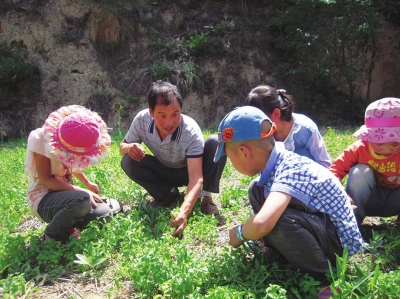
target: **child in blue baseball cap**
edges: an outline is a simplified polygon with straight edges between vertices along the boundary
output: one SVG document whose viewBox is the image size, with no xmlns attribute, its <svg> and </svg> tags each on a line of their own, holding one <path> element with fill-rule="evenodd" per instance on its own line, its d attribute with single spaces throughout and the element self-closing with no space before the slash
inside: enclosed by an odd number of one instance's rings
<svg viewBox="0 0 400 299">
<path fill-rule="evenodd" d="M 336 255 L 342 256 L 344 247 L 348 248 L 349 255 L 353 255 L 362 249 L 363 240 L 345 190 L 335 176 L 326 168 L 308 158 L 286 150 L 282 142 L 276 142 L 273 136 L 276 126 L 260 109 L 250 106 L 238 107 L 226 115 L 219 125 L 218 136 L 220 144 L 213 161 L 217 161 L 223 156 L 227 155 L 238 172 L 250 176 L 261 174 L 250 184 L 248 192 L 254 215 L 245 223 L 229 230 L 229 244 L 235 248 L 241 246 L 245 241 L 262 239 L 267 247 L 272 247 L 286 258 L 292 267 L 310 275 L 320 282 L 322 291 L 318 296 L 329 296 L 330 289 L 325 287 L 329 282 L 326 275 L 329 269 L 329 262 L 334 269 Z"/>
</svg>

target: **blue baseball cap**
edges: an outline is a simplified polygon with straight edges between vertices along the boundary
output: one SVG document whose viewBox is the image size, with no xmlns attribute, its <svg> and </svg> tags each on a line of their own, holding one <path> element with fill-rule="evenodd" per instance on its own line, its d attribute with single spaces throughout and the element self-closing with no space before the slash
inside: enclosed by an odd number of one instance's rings
<svg viewBox="0 0 400 299">
<path fill-rule="evenodd" d="M 252 140 L 264 138 L 272 136 L 276 129 L 276 125 L 266 116 L 262 110 L 252 106 L 243 106 L 236 108 L 225 116 L 221 122 L 218 129 L 218 138 L 219 144 L 214 158 L 214 162 L 217 162 L 221 156 L 226 156 L 224 148 L 224 143 L 229 142 L 235 142 Z M 263 134 L 261 131 L 261 125 L 264 120 L 268 120 L 271 124 L 271 131 L 267 134 Z"/>
</svg>

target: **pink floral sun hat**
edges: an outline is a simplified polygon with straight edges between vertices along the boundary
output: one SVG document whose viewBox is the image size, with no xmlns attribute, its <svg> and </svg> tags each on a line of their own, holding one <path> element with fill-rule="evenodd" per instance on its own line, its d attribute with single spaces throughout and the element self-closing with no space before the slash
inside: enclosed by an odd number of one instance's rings
<svg viewBox="0 0 400 299">
<path fill-rule="evenodd" d="M 62 163 L 70 167 L 76 167 L 82 170 L 86 168 L 90 165 L 96 164 L 100 162 L 108 155 L 110 148 L 111 140 L 106 123 L 102 119 L 98 114 L 82 106 L 76 105 L 68 105 L 60 108 L 49 115 L 43 127 L 44 131 L 44 139 L 46 147 L 50 153 L 54 154 Z"/>
<path fill-rule="evenodd" d="M 361 140 L 373 143 L 379 143 L 400 142 L 400 99 L 389 97 L 381 99 L 370 104 L 367 108 L 365 114 L 365 123 L 359 130 L 354 133 L 354 137 L 361 139 Z"/>
</svg>

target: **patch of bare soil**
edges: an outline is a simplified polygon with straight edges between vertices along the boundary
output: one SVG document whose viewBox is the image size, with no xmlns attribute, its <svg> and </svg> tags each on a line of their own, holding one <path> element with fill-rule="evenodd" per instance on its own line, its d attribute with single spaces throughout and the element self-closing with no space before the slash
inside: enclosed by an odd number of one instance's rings
<svg viewBox="0 0 400 299">
<path fill-rule="evenodd" d="M 366 217 L 363 222 L 360 229 L 365 242 L 368 242 L 372 236 L 372 231 L 377 231 L 377 232 L 389 229 L 390 227 L 394 227 L 395 228 L 400 229 L 400 224 L 399 220 L 395 219 L 392 221 L 381 221 L 381 217 Z"/>
<path fill-rule="evenodd" d="M 30 218 L 26 218 L 23 222 L 23 223 L 19 225 L 16 229 L 17 232 L 20 233 L 25 233 L 29 231 L 30 230 L 36 230 L 40 228 L 44 225 L 44 222 L 40 221 L 38 218 L 34 217 Z"/>
<path fill-rule="evenodd" d="M 62 299 L 76 298 L 83 299 L 106 299 L 110 298 L 129 299 L 135 299 L 137 297 L 130 281 L 122 282 L 122 286 L 118 290 L 114 280 L 112 274 L 104 274 L 101 279 L 96 281 L 92 278 L 87 278 L 71 273 L 67 273 L 64 277 L 60 277 L 51 282 L 40 283 L 35 289 L 33 297 L 39 299 L 59 298 Z"/>
</svg>

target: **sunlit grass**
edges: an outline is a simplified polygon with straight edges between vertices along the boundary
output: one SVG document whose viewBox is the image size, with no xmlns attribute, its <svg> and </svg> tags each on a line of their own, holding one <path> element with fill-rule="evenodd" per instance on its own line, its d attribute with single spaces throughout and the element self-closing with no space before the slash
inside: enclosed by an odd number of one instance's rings
<svg viewBox="0 0 400 299">
<path fill-rule="evenodd" d="M 124 297 L 141 298 L 311 298 L 311 291 L 316 283 L 310 277 L 302 275 L 279 263 L 277 259 L 269 259 L 260 252 L 260 245 L 256 243 L 235 250 L 227 246 L 229 228 L 248 219 L 253 214 L 247 198 L 247 188 L 252 179 L 236 172 L 229 160 L 222 175 L 220 195 L 213 197 L 221 209 L 219 218 L 201 214 L 199 203 L 194 209 L 185 232 L 177 238 L 171 236 L 173 229 L 168 225 L 175 207 L 169 209 L 155 208 L 148 204 L 149 198 L 145 190 L 131 181 L 120 168 L 119 144 L 123 137 L 123 133 L 115 132 L 110 154 L 101 164 L 87 168 L 86 175 L 99 185 L 103 196 L 116 198 L 122 201 L 129 212 L 116 216 L 111 222 L 101 226 L 93 223 L 81 233 L 82 239 L 74 240 L 65 245 L 40 241 L 45 225 L 41 225 L 38 230 L 26 224 L 34 218 L 26 203 L 27 178 L 24 172 L 26 140 L 18 140 L 0 145 L 0 214 L 2 218 L 0 234 L 0 298 L 36 298 L 43 285 L 67 274 L 71 278 L 85 277 L 105 288 L 109 298 L 121 298 L 123 292 Z M 400 237 L 388 219 L 381 222 L 388 226 L 370 242 L 371 253 L 357 255 L 343 261 L 338 267 L 342 276 L 334 277 L 335 283 L 347 297 L 360 298 L 374 294 L 381 294 L 385 298 L 397 298 L 399 291 L 390 286 L 400 284 L 399 278 L 390 271 L 398 271 L 400 258 Z M 323 128 L 325 142 L 332 158 L 338 157 L 341 151 L 354 141 L 351 129 L 344 131 L 332 128 Z M 77 253 L 86 264 L 77 264 Z M 377 279 L 360 281 L 371 274 Z M 132 293 L 126 294 L 128 284 Z M 206 131 L 206 136 L 215 132 Z"/>
</svg>

